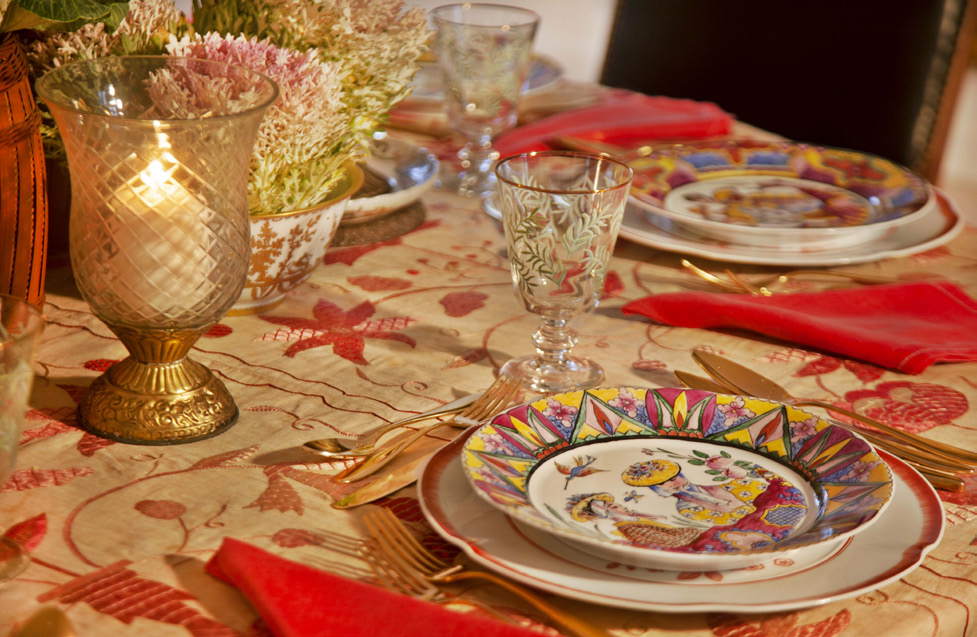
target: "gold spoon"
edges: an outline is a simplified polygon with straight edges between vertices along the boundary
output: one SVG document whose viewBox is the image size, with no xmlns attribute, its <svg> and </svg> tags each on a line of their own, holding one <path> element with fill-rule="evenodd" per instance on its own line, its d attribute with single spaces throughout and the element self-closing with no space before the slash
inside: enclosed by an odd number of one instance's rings
<svg viewBox="0 0 977 637">
<path fill-rule="evenodd" d="M 692 352 L 693 360 L 714 379 L 740 393 L 791 405 L 819 407 L 843 414 L 870 426 L 920 450 L 941 457 L 950 462 L 965 463 L 969 466 L 977 466 L 977 453 L 914 435 L 853 411 L 837 406 L 825 401 L 795 397 L 784 388 L 753 370 L 710 352 L 697 349 Z"/>
<path fill-rule="evenodd" d="M 973 468 L 961 463 L 949 460 L 922 450 L 913 449 L 882 437 L 863 429 L 858 429 L 854 431 L 875 446 L 901 458 L 929 478 L 931 483 L 940 489 L 959 492 L 964 489 L 965 484 L 961 477 L 972 472 Z M 682 383 L 691 388 L 709 391 L 714 393 L 739 394 L 739 390 L 721 385 L 714 381 L 694 374 L 677 370 L 673 373 Z M 828 419 L 842 427 L 849 428 L 848 424 L 832 419 Z"/>
<path fill-rule="evenodd" d="M 361 457 L 371 454 L 376 449 L 376 443 L 387 433 L 395 429 L 440 416 L 458 413 L 478 398 L 479 394 L 472 394 L 435 409 L 400 420 L 381 427 L 362 437 L 353 438 L 334 437 L 307 441 L 303 446 L 327 458 L 334 458 L 339 459 Z"/>
</svg>

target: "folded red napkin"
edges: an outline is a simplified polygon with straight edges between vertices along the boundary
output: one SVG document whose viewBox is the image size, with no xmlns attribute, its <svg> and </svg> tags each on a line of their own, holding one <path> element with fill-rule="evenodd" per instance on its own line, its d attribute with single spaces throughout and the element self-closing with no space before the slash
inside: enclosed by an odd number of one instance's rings
<svg viewBox="0 0 977 637">
<path fill-rule="evenodd" d="M 912 374 L 919 374 L 935 362 L 977 361 L 977 303 L 956 285 L 948 282 L 914 282 L 811 293 L 778 294 L 770 297 L 692 292 L 661 294 L 629 302 L 621 309 L 627 314 L 638 313 L 665 324 L 698 328 L 739 328 L 873 363 Z"/>
<path fill-rule="evenodd" d="M 492 144 L 502 157 L 520 153 L 549 149 L 548 141 L 558 136 L 569 136 L 628 147 L 645 140 L 672 138 L 700 138 L 728 134 L 734 118 L 712 103 L 657 96 L 649 96 L 625 90 L 613 90 L 598 104 L 574 109 L 548 116 L 500 135 Z"/>
<path fill-rule="evenodd" d="M 538 633 L 472 613 L 458 613 L 433 603 L 405 596 L 371 585 L 341 577 L 282 558 L 239 540 L 225 537 L 222 545 L 206 565 L 207 572 L 239 589 L 252 603 L 276 637 L 399 637 L 414 637 L 420 635 L 498 637 L 538 637 Z"/>
</svg>

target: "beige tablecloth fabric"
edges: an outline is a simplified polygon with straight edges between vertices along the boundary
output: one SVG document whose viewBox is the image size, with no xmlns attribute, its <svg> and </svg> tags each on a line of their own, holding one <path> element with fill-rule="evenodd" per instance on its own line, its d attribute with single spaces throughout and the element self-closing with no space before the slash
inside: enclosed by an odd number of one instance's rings
<svg viewBox="0 0 977 637">
<path fill-rule="evenodd" d="M 351 435 L 487 387 L 504 361 L 529 352 L 537 318 L 525 312 L 513 295 L 500 225 L 466 200 L 436 190 L 426 197 L 427 220 L 404 237 L 370 245 L 332 249 L 313 277 L 280 306 L 260 316 L 226 318 L 197 344 L 193 356 L 213 369 L 229 387 L 241 411 L 237 425 L 214 439 L 178 446 L 135 446 L 108 442 L 79 430 L 74 409 L 81 394 L 107 365 L 126 356 L 123 347 L 77 295 L 65 266 L 52 270 L 45 312 L 49 321 L 40 350 L 30 412 L 23 431 L 16 474 L 0 491 L 0 530 L 18 524 L 31 543 L 34 562 L 20 578 L 0 586 L 0 635 L 45 603 L 64 607 L 81 635 L 117 636 L 262 635 L 253 610 L 237 592 L 204 574 L 202 566 L 224 537 L 236 537 L 288 557 L 354 577 L 365 576 L 362 563 L 336 550 L 329 534 L 361 535 L 363 508 L 342 512 L 329 505 L 347 489 L 328 480 L 343 464 L 325 464 L 299 448 L 305 440 L 337 434 Z M 621 241 L 613 261 L 606 296 L 597 312 L 578 319 L 579 353 L 598 359 L 607 370 L 607 385 L 676 386 L 672 369 L 696 371 L 688 352 L 706 344 L 804 394 L 841 402 L 854 390 L 875 390 L 870 402 L 905 427 L 943 441 L 977 450 L 977 363 L 937 365 L 918 377 L 844 364 L 844 360 L 744 335 L 657 326 L 621 316 L 622 303 L 650 293 L 708 287 L 679 267 L 680 256 Z M 555 603 L 577 610 L 621 635 L 893 636 L 962 635 L 977 633 L 977 485 L 965 495 L 946 495 L 947 531 L 942 543 L 916 572 L 874 593 L 808 610 L 770 614 L 658 614 L 592 606 L 554 597 Z M 977 296 L 977 231 L 967 230 L 949 245 L 907 258 L 846 268 L 892 275 L 938 272 Z M 428 533 L 411 487 L 379 504 L 397 508 L 419 534 Z M 540 618 L 511 598 L 497 598 L 497 604 L 537 625 Z M 739 272 L 774 272 L 778 269 L 736 265 Z M 699 259 L 703 267 L 725 267 Z"/>
</svg>

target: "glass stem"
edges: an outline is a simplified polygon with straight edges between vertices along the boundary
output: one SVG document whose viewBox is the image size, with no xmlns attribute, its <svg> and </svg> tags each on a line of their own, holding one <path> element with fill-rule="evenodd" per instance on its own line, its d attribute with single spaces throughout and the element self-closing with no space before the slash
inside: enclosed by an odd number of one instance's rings
<svg viewBox="0 0 977 637">
<path fill-rule="evenodd" d="M 567 360 L 572 349 L 578 341 L 576 334 L 568 326 L 569 321 L 565 319 L 543 317 L 541 327 L 532 335 L 532 340 L 536 348 L 541 362 L 545 365 L 563 365 Z"/>
<path fill-rule="evenodd" d="M 459 150 L 457 155 L 461 163 L 461 182 L 459 186 L 459 193 L 468 196 L 482 196 L 491 190 L 494 180 L 493 167 L 500 154 L 492 146 L 491 136 L 482 136 L 472 140 Z"/>
</svg>

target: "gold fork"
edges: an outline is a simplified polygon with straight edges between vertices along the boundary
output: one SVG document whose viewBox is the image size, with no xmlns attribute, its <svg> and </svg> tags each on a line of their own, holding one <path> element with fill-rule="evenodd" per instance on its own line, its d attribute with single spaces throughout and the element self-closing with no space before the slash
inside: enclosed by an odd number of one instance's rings
<svg viewBox="0 0 977 637">
<path fill-rule="evenodd" d="M 683 267 L 689 270 L 701 278 L 729 292 L 740 293 L 748 293 L 755 296 L 771 296 L 775 293 L 766 287 L 774 282 L 785 283 L 791 278 L 799 276 L 827 276 L 844 278 L 857 283 L 870 284 L 898 283 L 902 280 L 892 277 L 857 273 L 835 270 L 812 270 L 802 269 L 794 270 L 778 275 L 769 275 L 758 282 L 747 280 L 728 269 L 724 269 L 725 279 L 701 268 L 684 258 L 681 262 Z"/>
<path fill-rule="evenodd" d="M 453 418 L 422 427 L 410 435 L 376 451 L 350 470 L 337 476 L 333 479 L 338 482 L 347 483 L 354 482 L 373 474 L 388 464 L 408 447 L 431 431 L 440 427 L 457 425 L 459 423 L 474 425 L 497 412 L 501 408 L 507 406 L 520 387 L 520 378 L 500 376 L 481 396 Z"/>
<path fill-rule="evenodd" d="M 554 606 L 534 593 L 497 575 L 481 571 L 467 570 L 461 565 L 452 566 L 443 562 L 423 547 L 401 521 L 386 508 L 366 515 L 364 519 L 369 532 L 369 541 L 362 544 L 361 555 L 373 569 L 378 578 L 389 582 L 404 591 L 418 596 L 433 595 L 431 584 L 440 592 L 440 586 L 466 580 L 479 580 L 492 583 L 519 597 L 552 620 L 569 634 L 578 637 L 611 637 L 609 632 L 583 619 Z"/>
</svg>

